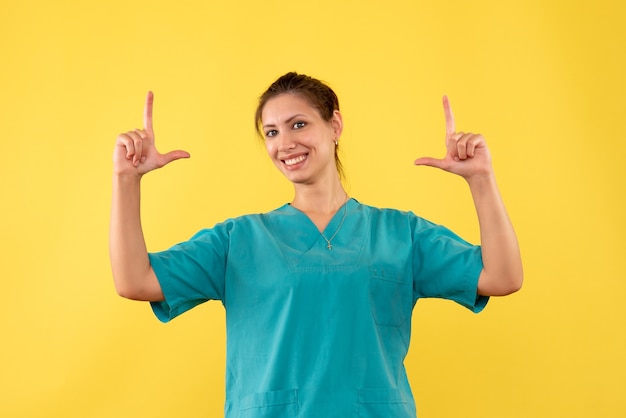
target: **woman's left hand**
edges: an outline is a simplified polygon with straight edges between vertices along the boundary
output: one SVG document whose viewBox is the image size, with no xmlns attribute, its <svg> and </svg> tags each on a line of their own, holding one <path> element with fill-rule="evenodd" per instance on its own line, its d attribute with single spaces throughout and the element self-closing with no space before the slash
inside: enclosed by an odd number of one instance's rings
<svg viewBox="0 0 626 418">
<path fill-rule="evenodd" d="M 443 103 L 446 125 L 446 156 L 442 159 L 438 159 L 430 157 L 424 157 L 416 159 L 414 164 L 418 165 L 435 167 L 451 173 L 459 175 L 469 181 L 474 176 L 488 175 L 492 174 L 491 157 L 484 137 L 480 134 L 456 132 L 454 117 L 447 96 L 443 96 Z"/>
</svg>

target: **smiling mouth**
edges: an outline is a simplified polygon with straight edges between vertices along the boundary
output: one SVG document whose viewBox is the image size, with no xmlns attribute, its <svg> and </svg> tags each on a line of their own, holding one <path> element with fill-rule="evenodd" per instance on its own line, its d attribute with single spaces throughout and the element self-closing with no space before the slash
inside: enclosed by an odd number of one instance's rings
<svg viewBox="0 0 626 418">
<path fill-rule="evenodd" d="M 290 159 L 283 160 L 284 164 L 288 166 L 289 167 L 304 161 L 307 158 L 308 154 L 304 154 Z"/>
</svg>

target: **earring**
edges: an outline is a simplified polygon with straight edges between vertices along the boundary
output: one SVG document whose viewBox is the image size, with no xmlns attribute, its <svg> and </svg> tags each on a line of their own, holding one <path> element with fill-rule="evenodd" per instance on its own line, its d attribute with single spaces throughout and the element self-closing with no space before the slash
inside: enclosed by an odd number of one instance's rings
<svg viewBox="0 0 626 418">
<path fill-rule="evenodd" d="M 334 142 L 336 147 L 337 145 L 338 147 L 338 141 L 336 140 Z"/>
</svg>

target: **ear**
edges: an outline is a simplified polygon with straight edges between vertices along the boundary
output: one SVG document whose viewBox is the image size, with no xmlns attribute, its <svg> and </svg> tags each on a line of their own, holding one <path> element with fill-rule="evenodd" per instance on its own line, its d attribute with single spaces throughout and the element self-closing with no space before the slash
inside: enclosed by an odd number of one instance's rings
<svg viewBox="0 0 626 418">
<path fill-rule="evenodd" d="M 337 110 L 335 110 L 331 119 L 330 122 L 334 132 L 335 140 L 339 139 L 342 133 L 343 129 L 343 122 L 341 113 Z"/>
</svg>

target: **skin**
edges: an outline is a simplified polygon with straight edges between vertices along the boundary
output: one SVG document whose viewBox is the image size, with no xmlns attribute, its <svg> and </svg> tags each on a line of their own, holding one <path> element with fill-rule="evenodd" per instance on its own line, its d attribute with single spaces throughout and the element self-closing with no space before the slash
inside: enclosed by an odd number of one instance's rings
<svg viewBox="0 0 626 418">
<path fill-rule="evenodd" d="M 162 154 L 156 150 L 153 126 L 153 95 L 150 91 L 147 96 L 144 112 L 144 128 L 120 134 L 117 138 L 113 156 L 113 188 L 110 230 L 110 258 L 115 287 L 120 296 L 131 299 L 147 301 L 163 301 L 163 295 L 158 281 L 149 261 L 141 224 L 140 211 L 140 183 L 143 175 L 181 158 L 189 158 L 189 153 L 180 150 Z"/>
<path fill-rule="evenodd" d="M 349 198 L 341 183 L 334 157 L 336 142 L 340 140 L 343 124 L 340 112 L 336 110 L 329 121 L 324 120 L 316 109 L 299 95 L 283 94 L 269 100 L 263 109 L 262 120 L 266 149 L 269 157 L 277 168 L 294 186 L 293 206 L 305 213 L 321 232 L 339 209 Z M 149 260 L 140 220 L 140 185 L 143 175 L 179 159 L 189 158 L 189 153 L 179 150 L 163 154 L 156 150 L 153 126 L 153 94 L 149 92 L 146 99 L 143 128 L 120 134 L 117 138 L 113 158 L 113 190 L 110 232 L 110 256 L 115 287 L 121 296 L 131 299 L 147 301 L 163 301 L 163 294 Z M 467 181 L 474 201 L 479 222 L 484 266 L 479 278 L 478 293 L 487 296 L 498 296 L 513 293 L 521 288 L 523 277 L 522 264 L 517 239 L 499 192 L 491 164 L 491 157 L 484 138 L 480 134 L 457 132 L 448 99 L 444 96 L 443 103 L 446 126 L 446 153 L 444 158 L 421 157 L 415 160 L 415 165 L 435 167 L 462 177 Z"/>
<path fill-rule="evenodd" d="M 478 280 L 478 293 L 487 296 L 502 296 L 518 291 L 523 284 L 523 269 L 518 241 L 500 194 L 491 163 L 491 157 L 484 138 L 481 134 L 457 132 L 454 118 L 448 98 L 444 95 L 443 102 L 446 130 L 446 153 L 443 159 L 424 157 L 415 160 L 415 165 L 435 167 L 463 177 L 469 185 L 479 221 L 483 263 L 484 267 Z"/>
<path fill-rule="evenodd" d="M 334 142 L 339 140 L 343 127 L 342 117 L 339 111 L 335 111 L 330 121 L 325 121 L 316 109 L 300 96 L 292 94 L 283 94 L 269 100 L 264 107 L 262 114 L 263 131 L 265 135 L 265 145 L 269 157 L 277 168 L 294 185 L 294 198 L 291 205 L 307 214 L 320 231 L 323 231 L 336 212 L 349 198 L 341 183 L 334 156 L 336 146 Z M 287 165 L 286 160 L 301 157 L 305 160 L 296 164 Z"/>
</svg>

